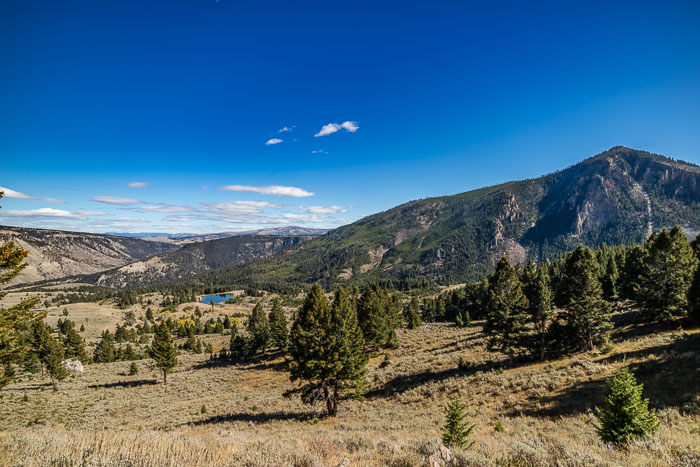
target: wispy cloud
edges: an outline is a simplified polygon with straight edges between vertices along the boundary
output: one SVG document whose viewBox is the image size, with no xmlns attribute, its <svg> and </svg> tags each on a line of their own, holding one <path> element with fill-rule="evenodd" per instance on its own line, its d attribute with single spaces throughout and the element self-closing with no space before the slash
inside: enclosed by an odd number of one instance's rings
<svg viewBox="0 0 700 467">
<path fill-rule="evenodd" d="M 334 206 L 311 206 L 307 207 L 301 206 L 298 207 L 299 210 L 319 215 L 329 215 L 339 213 L 346 213 L 348 209 L 342 206 L 332 205 Z"/>
<path fill-rule="evenodd" d="M 91 216 L 97 216 L 104 215 L 106 213 L 90 211 L 82 211 L 72 212 L 64 210 L 51 208 L 38 208 L 40 209 L 24 210 L 8 210 L 3 213 L 4 216 L 11 217 L 34 218 L 63 218 L 84 220 Z"/>
<path fill-rule="evenodd" d="M 127 183 L 127 186 L 133 188 L 145 188 L 150 186 L 150 184 L 145 182 L 142 182 L 137 181 L 133 182 Z"/>
<path fill-rule="evenodd" d="M 325 150 L 321 149 L 317 150 L 312 150 L 311 153 L 314 154 L 327 154 L 329 153 Z"/>
<path fill-rule="evenodd" d="M 103 196 L 95 196 L 90 199 L 96 202 L 113 205 L 127 205 L 140 204 L 144 201 L 134 199 L 117 197 Z"/>
<path fill-rule="evenodd" d="M 267 195 L 272 195 L 290 197 L 305 197 L 314 196 L 315 193 L 307 191 L 301 188 L 275 185 L 263 186 L 230 185 L 229 185 L 227 186 L 221 187 L 217 190 L 222 191 L 251 192 Z"/>
<path fill-rule="evenodd" d="M 25 194 L 11 189 L 6 187 L 0 187 L 0 191 L 4 192 L 4 197 L 18 199 L 32 200 L 36 200 L 57 203 L 63 203 L 64 201 L 58 199 L 50 198 L 39 197 Z"/>
<path fill-rule="evenodd" d="M 279 133 L 292 132 L 294 127 L 295 126 L 290 127 L 286 126 L 278 130 Z"/>
<path fill-rule="evenodd" d="M 351 121 L 346 121 L 340 124 L 336 123 L 329 123 L 323 126 L 319 132 L 314 135 L 316 137 L 320 137 L 329 135 L 337 132 L 341 130 L 341 129 L 346 131 L 352 133 L 356 132 L 359 128 L 357 122 Z"/>
<path fill-rule="evenodd" d="M 279 144 L 283 142 L 283 140 L 279 138 L 272 138 L 265 142 L 265 145 L 269 146 L 270 145 L 274 145 Z"/>
<path fill-rule="evenodd" d="M 195 208 L 188 206 L 182 206 L 163 204 L 156 205 L 144 206 L 137 209 L 143 211 L 150 212 L 173 213 L 191 212 L 195 211 Z"/>
</svg>

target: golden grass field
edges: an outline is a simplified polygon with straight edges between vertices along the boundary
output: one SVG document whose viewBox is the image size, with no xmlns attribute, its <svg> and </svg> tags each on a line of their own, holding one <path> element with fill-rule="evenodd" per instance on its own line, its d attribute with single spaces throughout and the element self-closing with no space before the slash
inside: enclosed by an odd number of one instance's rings
<svg viewBox="0 0 700 467">
<path fill-rule="evenodd" d="M 265 465 L 334 466 L 347 457 L 352 465 L 421 465 L 440 443 L 444 404 L 456 396 L 468 406 L 471 421 L 476 424 L 470 450 L 454 450 L 457 465 L 551 465 L 700 466 L 700 330 L 683 331 L 625 324 L 632 311 L 617 314 L 618 326 L 613 333 L 614 349 L 607 353 L 596 352 L 548 362 L 524 362 L 511 367 L 502 364 L 500 356 L 485 351 L 480 321 L 465 329 L 446 324 L 428 324 L 414 331 L 399 330 L 400 348 L 374 355 L 367 368 L 365 401 L 342 401 L 337 418 L 323 418 L 322 407 L 310 407 L 281 394 L 291 387 L 282 356 L 271 353 L 245 365 L 209 365 L 206 355 L 181 354 L 180 364 L 164 386 L 146 359 L 138 362 L 139 376 L 126 376 L 130 362 L 88 365 L 84 374 L 63 381 L 55 393 L 46 377 L 23 378 L 2 390 L 0 426 L 0 465 L 202 465 Z M 645 395 L 658 410 L 662 428 L 654 436 L 635 442 L 626 450 L 617 450 L 598 441 L 593 410 L 605 393 L 605 380 L 623 366 L 629 366 L 645 386 Z M 87 318 L 85 335 L 94 339 L 104 327 L 117 325 L 124 313 L 107 304 L 68 304 L 69 317 L 79 325 Z M 250 309 L 252 304 L 220 306 L 203 317 Z M 464 372 L 456 369 L 459 357 L 475 362 L 474 370 Z M 50 308 L 49 323 L 59 319 L 62 308 Z M 493 428 L 500 419 L 506 431 L 498 432 Z M 228 339 L 218 336 L 220 346 Z"/>
</svg>

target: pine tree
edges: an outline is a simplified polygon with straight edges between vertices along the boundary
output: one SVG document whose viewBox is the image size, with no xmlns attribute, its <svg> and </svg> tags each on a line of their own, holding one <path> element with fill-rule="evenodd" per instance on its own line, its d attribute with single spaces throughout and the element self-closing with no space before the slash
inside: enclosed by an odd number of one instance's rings
<svg viewBox="0 0 700 467">
<path fill-rule="evenodd" d="M 646 254 L 636 298 L 644 315 L 650 320 L 669 320 L 679 316 L 685 316 L 688 311 L 688 293 L 698 262 L 697 257 L 679 226 L 675 226 L 669 233 L 665 230 L 651 237 L 645 246 Z"/>
<path fill-rule="evenodd" d="M 614 256 L 610 255 L 606 261 L 605 272 L 601 279 L 601 285 L 604 297 L 609 301 L 613 301 L 617 294 L 617 283 L 619 275 L 617 265 Z"/>
<path fill-rule="evenodd" d="M 60 343 L 51 336 L 48 341 L 44 362 L 48 373 L 51 378 L 54 387 L 56 387 L 58 382 L 66 378 L 68 374 L 66 369 L 62 364 L 64 357 L 64 350 Z"/>
<path fill-rule="evenodd" d="M 595 411 L 601 425 L 597 429 L 598 434 L 602 441 L 619 445 L 628 443 L 637 437 L 649 433 L 655 433 L 658 429 L 659 423 L 654 410 L 648 408 L 648 399 L 642 399 L 643 385 L 637 383 L 634 377 L 627 369 L 623 369 L 614 376 L 608 383 L 610 393 L 605 397 L 602 409 L 596 406 Z"/>
<path fill-rule="evenodd" d="M 551 290 L 550 290 L 548 273 L 545 266 L 541 265 L 536 268 L 535 276 L 529 279 L 526 289 L 526 294 L 529 304 L 529 313 L 533 326 L 534 333 L 532 341 L 532 348 L 539 356 L 540 360 L 544 360 L 547 344 L 547 340 L 548 328 L 553 316 Z"/>
<path fill-rule="evenodd" d="M 646 253 L 644 249 L 638 245 L 633 245 L 627 252 L 624 257 L 624 261 L 620 273 L 618 280 L 618 293 L 621 298 L 635 300 L 636 292 L 639 288 L 639 282 L 643 272 Z"/>
<path fill-rule="evenodd" d="M 388 347 L 396 344 L 396 329 L 399 325 L 401 320 L 398 304 L 390 297 L 387 291 L 377 286 L 367 288 L 359 299 L 357 305 L 357 312 L 359 321 L 366 343 L 378 347 Z"/>
<path fill-rule="evenodd" d="M 0 307 L 0 365 L 5 365 L 13 363 L 20 363 L 26 358 L 29 348 L 22 344 L 23 335 L 31 329 L 34 323 L 43 321 L 46 312 L 38 313 L 32 310 L 40 301 L 38 297 L 25 297 L 19 304 L 6 308 Z M 29 253 L 11 242 L 0 243 L 0 285 L 6 284 L 20 274 L 27 265 L 23 261 Z M 11 378 L 3 378 L 0 388 L 11 382 Z M 0 290 L 0 300 L 8 293 Z M 0 199 L 4 193 L 0 191 Z"/>
<path fill-rule="evenodd" d="M 154 361 L 155 365 L 163 371 L 164 384 L 167 384 L 167 373 L 177 365 L 177 352 L 173 342 L 172 336 L 168 327 L 164 324 L 156 326 L 154 338 L 150 351 L 150 356 Z"/>
<path fill-rule="evenodd" d="M 130 365 L 128 374 L 129 376 L 133 376 L 137 375 L 139 371 L 138 367 L 136 363 L 132 361 Z"/>
<path fill-rule="evenodd" d="M 271 343 L 283 351 L 287 351 L 289 336 L 289 332 L 287 328 L 287 321 L 279 298 L 275 298 L 272 305 L 272 309 L 269 316 L 270 329 Z"/>
<path fill-rule="evenodd" d="M 114 343 L 114 338 L 108 329 L 102 332 L 101 341 L 96 344 L 93 353 L 93 362 L 98 363 L 109 363 L 115 361 L 117 352 Z"/>
<path fill-rule="evenodd" d="M 462 448 L 471 446 L 473 442 L 467 445 L 467 441 L 473 430 L 475 425 L 468 426 L 468 424 L 465 420 L 466 416 L 465 407 L 458 399 L 452 399 L 444 410 L 446 422 L 443 431 L 443 443 L 448 446 Z"/>
<path fill-rule="evenodd" d="M 485 331 L 491 334 L 489 341 L 489 347 L 493 350 L 497 350 L 508 355 L 512 361 L 515 354 L 520 352 L 527 347 L 527 332 L 526 327 L 528 320 L 528 312 L 529 303 L 522 290 L 521 283 L 514 269 L 504 256 L 497 264 L 495 273 L 489 280 L 488 298 L 486 305 L 486 322 Z"/>
<path fill-rule="evenodd" d="M 690 288 L 689 288 L 687 300 L 688 300 L 689 312 L 689 316 L 695 324 L 700 324 L 700 265 L 695 272 L 693 281 Z"/>
<path fill-rule="evenodd" d="M 68 331 L 64 340 L 65 354 L 65 358 L 77 359 L 83 363 L 87 364 L 90 359 L 87 353 L 83 338 L 71 327 Z"/>
<path fill-rule="evenodd" d="M 422 322 L 420 315 L 420 311 L 418 301 L 414 296 L 404 310 L 404 318 L 408 328 L 411 329 L 415 329 L 421 326 Z"/>
<path fill-rule="evenodd" d="M 568 329 L 571 333 L 572 342 L 566 342 L 566 347 L 577 349 L 592 349 L 601 339 L 605 331 L 612 328 L 612 324 L 610 320 L 610 304 L 604 299 L 601 285 L 599 279 L 599 265 L 593 253 L 588 247 L 579 246 L 576 250 L 567 256 L 564 266 L 563 275 L 560 285 L 560 295 L 559 299 L 565 311 L 564 316 Z"/>
<path fill-rule="evenodd" d="M 297 390 L 305 403 L 313 403 L 320 400 L 325 402 L 328 415 L 333 417 L 337 411 L 337 403 L 341 397 L 352 394 L 357 395 L 361 389 L 364 370 L 368 357 L 364 350 L 364 340 L 359 326 L 355 309 L 346 290 L 342 288 L 337 292 L 332 305 L 329 304 L 319 284 L 315 284 L 310 291 L 293 324 L 290 336 L 290 380 L 295 381 L 300 380 L 304 382 L 303 386 Z"/>
<path fill-rule="evenodd" d="M 247 332 L 250 340 L 251 350 L 253 354 L 265 351 L 269 344 L 270 336 L 270 325 L 267 316 L 264 311 L 260 302 L 258 302 L 254 308 L 247 322 Z"/>
</svg>

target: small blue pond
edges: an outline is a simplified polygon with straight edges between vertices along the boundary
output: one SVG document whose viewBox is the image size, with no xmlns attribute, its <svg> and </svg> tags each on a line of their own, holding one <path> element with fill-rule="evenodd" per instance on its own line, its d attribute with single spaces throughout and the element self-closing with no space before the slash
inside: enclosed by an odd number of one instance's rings
<svg viewBox="0 0 700 467">
<path fill-rule="evenodd" d="M 216 294 L 212 295 L 205 295 L 201 297 L 201 302 L 205 304 L 210 304 L 212 300 L 217 304 L 227 301 L 230 299 L 235 298 L 235 294 Z"/>
</svg>

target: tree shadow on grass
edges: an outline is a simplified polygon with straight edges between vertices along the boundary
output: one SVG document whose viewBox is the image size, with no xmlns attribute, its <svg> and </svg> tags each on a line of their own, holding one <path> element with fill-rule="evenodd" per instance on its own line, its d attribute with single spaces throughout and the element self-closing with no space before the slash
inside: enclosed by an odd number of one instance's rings
<svg viewBox="0 0 700 467">
<path fill-rule="evenodd" d="M 249 359 L 236 361 L 229 358 L 220 358 L 210 359 L 193 366 L 192 369 L 215 368 L 238 366 L 244 369 L 248 370 L 252 369 L 256 370 L 269 369 L 275 371 L 287 371 L 287 361 L 284 359 L 276 361 L 285 354 L 281 351 L 267 352 L 263 354 L 257 355 Z"/>
<path fill-rule="evenodd" d="M 101 389 L 124 388 L 130 388 L 135 387 L 155 385 L 160 384 L 160 382 L 156 380 L 151 379 L 147 380 L 121 381 L 111 383 L 97 384 L 90 385 L 87 387 L 94 389 Z"/>
<path fill-rule="evenodd" d="M 700 367 L 697 350 L 700 346 L 700 334 L 686 335 L 671 343 L 652 347 L 600 359 L 596 363 L 617 364 L 630 360 L 641 360 L 648 357 L 652 360 L 632 363 L 627 366 L 644 388 L 643 397 L 649 399 L 651 407 L 662 408 L 674 407 L 683 410 L 694 410 L 700 400 Z M 552 395 L 532 400 L 527 407 L 510 411 L 509 416 L 525 415 L 535 417 L 554 417 L 584 413 L 601 404 L 604 396 L 608 393 L 607 382 L 608 376 L 601 376 L 594 379 L 577 383 L 577 385 Z"/>
<path fill-rule="evenodd" d="M 205 419 L 187 423 L 184 425 L 197 426 L 223 423 L 242 422 L 248 422 L 257 424 L 278 421 L 307 421 L 319 416 L 315 413 L 305 413 L 285 412 L 258 413 L 235 413 L 211 416 Z"/>
<path fill-rule="evenodd" d="M 364 394 L 364 397 L 369 398 L 387 397 L 433 382 L 440 382 L 455 377 L 473 375 L 480 372 L 486 372 L 499 369 L 506 369 L 520 367 L 532 363 L 531 360 L 524 359 L 516 360 L 512 363 L 506 361 L 494 362 L 486 362 L 474 365 L 467 369 L 451 368 L 440 371 L 424 371 L 426 372 L 398 376 L 390 380 L 382 386 L 371 390 Z"/>
</svg>

